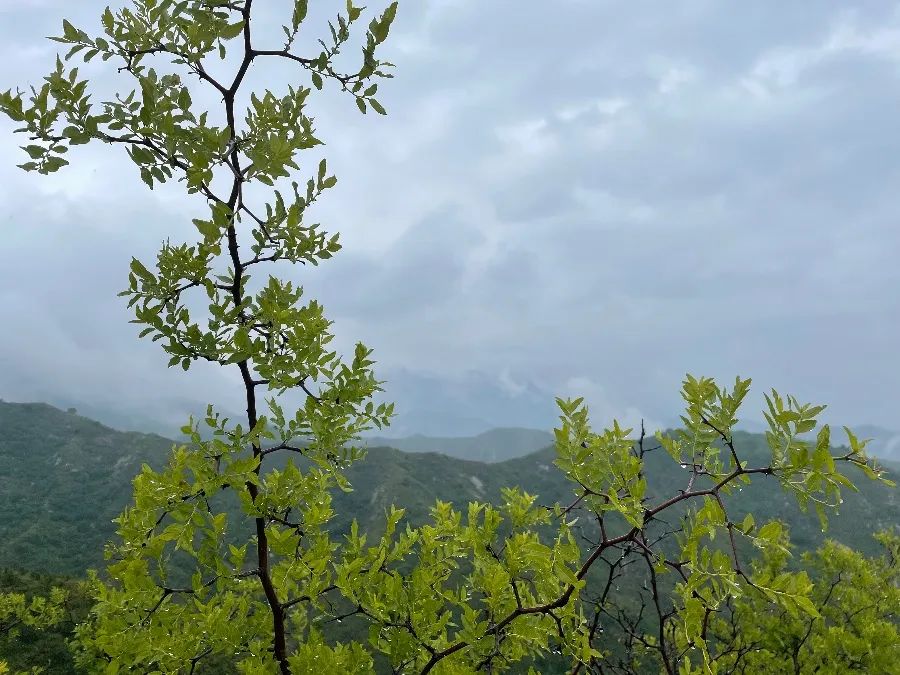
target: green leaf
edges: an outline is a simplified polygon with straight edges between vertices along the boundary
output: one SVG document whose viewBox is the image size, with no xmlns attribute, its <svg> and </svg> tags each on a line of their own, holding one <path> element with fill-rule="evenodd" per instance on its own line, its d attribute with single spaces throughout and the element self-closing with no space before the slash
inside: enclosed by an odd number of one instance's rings
<svg viewBox="0 0 900 675">
<path fill-rule="evenodd" d="M 243 33 L 244 21 L 239 21 L 236 23 L 223 26 L 219 32 L 219 37 L 223 39 L 228 40 L 235 38 Z"/>
<path fill-rule="evenodd" d="M 141 262 L 136 258 L 132 258 L 130 266 L 131 271 L 138 276 L 145 280 L 152 280 L 153 276 Z"/>
<path fill-rule="evenodd" d="M 192 219 L 193 223 L 201 234 L 203 235 L 205 240 L 208 241 L 215 240 L 221 232 L 214 222 L 200 219 Z"/>
<path fill-rule="evenodd" d="M 44 156 L 46 152 L 44 148 L 40 146 L 34 145 L 29 145 L 22 148 L 33 159 L 39 159 Z"/>
<path fill-rule="evenodd" d="M 69 164 L 68 160 L 61 157 L 54 156 L 50 156 L 45 160 L 44 164 L 44 168 L 45 172 L 50 173 L 55 171 Z"/>
<path fill-rule="evenodd" d="M 801 609 L 809 615 L 815 618 L 821 618 L 821 615 L 812 600 L 808 597 L 801 595 L 794 598 L 794 599 Z"/>
<path fill-rule="evenodd" d="M 68 20 L 64 19 L 63 22 L 64 37 L 69 40 L 74 41 L 79 38 L 78 31 Z"/>
<path fill-rule="evenodd" d="M 380 44 L 387 38 L 391 24 L 395 17 L 398 4 L 395 0 L 388 6 L 379 19 L 373 19 L 369 25 L 369 29 L 373 37 L 376 44 Z"/>
<path fill-rule="evenodd" d="M 742 532 L 748 534 L 753 529 L 755 522 L 752 513 L 747 513 L 742 523 L 741 528 Z"/>
<path fill-rule="evenodd" d="M 108 34 L 112 33 L 114 26 L 114 16 L 109 7 L 107 6 L 102 14 L 101 19 L 103 25 Z"/>
<path fill-rule="evenodd" d="M 361 98 L 357 98 L 356 101 L 357 106 L 362 113 L 365 114 L 366 112 L 366 107 L 365 100 Z"/>
<path fill-rule="evenodd" d="M 298 26 L 305 20 L 308 9 L 308 0 L 295 0 L 292 19 L 293 25 Z"/>
<path fill-rule="evenodd" d="M 782 528 L 780 521 L 775 520 L 767 523 L 760 528 L 757 534 L 757 538 L 771 542 L 775 542 L 781 536 Z"/>
<path fill-rule="evenodd" d="M 346 4 L 346 8 L 350 22 L 354 22 L 360 15 L 362 11 L 362 8 L 356 7 L 353 6 L 351 0 L 347 0 Z"/>
<path fill-rule="evenodd" d="M 382 105 L 375 99 L 368 99 L 369 103 L 376 112 L 382 115 L 386 115 L 386 112 Z"/>
</svg>

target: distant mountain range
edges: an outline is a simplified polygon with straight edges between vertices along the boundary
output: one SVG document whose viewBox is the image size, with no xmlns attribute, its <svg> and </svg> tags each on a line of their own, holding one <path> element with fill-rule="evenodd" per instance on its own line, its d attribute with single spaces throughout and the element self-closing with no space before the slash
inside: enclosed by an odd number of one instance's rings
<svg viewBox="0 0 900 675">
<path fill-rule="evenodd" d="M 87 567 L 103 568 L 102 545 L 114 535 L 113 520 L 131 500 L 131 481 L 144 461 L 156 469 L 163 465 L 175 441 L 153 434 L 116 431 L 84 417 L 40 403 L 0 403 L 0 552 L 0 566 L 80 576 Z M 392 503 L 407 508 L 407 517 L 414 525 L 424 522 L 435 499 L 451 501 L 459 508 L 472 500 L 497 502 L 503 486 L 518 486 L 538 496 L 538 503 L 571 502 L 574 488 L 554 466 L 555 452 L 549 432 L 513 428 L 493 430 L 470 438 L 444 438 L 368 439 L 369 456 L 346 472 L 355 491 L 335 494 L 333 530 L 346 531 L 352 518 L 357 518 L 363 530 L 376 531 L 383 526 L 385 511 Z M 851 475 L 861 491 L 846 493 L 840 516 L 834 517 L 828 535 L 861 550 L 875 552 L 870 534 L 879 528 L 900 525 L 898 490 L 874 484 L 858 473 Z M 814 515 L 800 513 L 793 501 L 783 494 L 776 482 L 763 479 L 734 497 L 736 517 L 752 509 L 758 521 L 777 517 L 790 521 L 793 541 L 803 550 L 816 545 L 825 538 Z M 682 470 L 662 451 L 648 454 L 648 496 L 670 496 L 679 486 L 672 481 Z M 750 462 L 764 462 L 769 453 L 762 435 L 736 431 L 735 443 Z M 896 479 L 900 465 L 885 464 Z M 404 452 L 386 445 L 403 445 Z"/>
<path fill-rule="evenodd" d="M 555 444 L 552 432 L 516 427 L 496 428 L 473 436 L 459 437 L 435 437 L 418 434 L 402 438 L 391 438 L 376 436 L 361 439 L 370 446 L 382 446 L 391 447 L 406 452 L 435 452 L 459 459 L 489 463 L 501 462 L 530 454 Z"/>
<path fill-rule="evenodd" d="M 363 441 L 373 445 L 382 445 L 408 452 L 438 452 L 456 458 L 490 463 L 499 462 L 526 455 L 552 445 L 554 441 L 554 435 L 548 431 L 518 427 L 492 429 L 473 436 L 455 437 L 438 437 L 416 434 L 400 438 L 392 438 L 380 436 L 363 437 Z M 861 425 L 850 429 L 861 439 L 872 439 L 867 448 L 872 455 L 886 461 L 900 461 L 900 433 L 872 425 Z M 751 422 L 738 425 L 736 429 L 760 435 L 767 428 L 763 424 Z M 838 441 L 846 441 L 843 429 L 833 429 L 832 438 Z"/>
</svg>

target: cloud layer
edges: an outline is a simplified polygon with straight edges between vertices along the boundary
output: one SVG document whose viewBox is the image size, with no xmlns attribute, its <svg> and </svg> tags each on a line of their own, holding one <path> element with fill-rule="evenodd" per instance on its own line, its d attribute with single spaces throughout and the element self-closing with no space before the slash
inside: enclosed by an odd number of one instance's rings
<svg viewBox="0 0 900 675">
<path fill-rule="evenodd" d="M 332 231 L 340 231 L 345 250 L 320 268 L 282 270 L 324 303 L 339 345 L 348 351 L 358 339 L 373 347 L 388 400 L 397 401 L 397 433 L 472 434 L 494 425 L 552 426 L 557 418 L 554 396 L 586 396 L 595 425 L 674 422 L 681 406 L 678 391 L 683 374 L 754 377 L 753 411 L 770 388 L 828 406 L 831 421 L 898 427 L 900 312 L 899 156 L 900 6 L 895 3 L 718 3 L 690 0 L 660 5 L 565 0 L 557 3 L 446 0 L 403 4 L 381 57 L 397 63 L 396 77 L 379 85 L 389 116 L 360 115 L 350 100 L 334 90 L 310 99 L 329 165 L 340 181 L 312 216 Z M 241 410 L 234 375 L 209 369 L 168 371 L 159 346 L 140 340 L 120 297 L 131 255 L 151 260 L 161 240 L 192 237 L 190 219 L 203 205 L 180 195 L 177 184 L 149 193 L 124 154 L 105 146 L 74 149 L 71 167 L 50 178 L 20 172 L 13 125 L 0 119 L 0 201 L 4 231 L 0 257 L 0 395 L 8 399 L 72 402 L 178 425 L 185 408 L 211 402 Z M 0 3 L 0 88 L 36 83 L 51 68 L 56 45 L 41 38 L 58 32 L 62 17 L 93 30 L 98 8 L 52 0 Z M 253 70 L 250 85 L 279 90 L 302 75 L 288 68 Z M 125 86 L 109 63 L 87 67 L 103 89 Z M 323 12 L 310 18 L 310 43 L 325 25 Z"/>
</svg>

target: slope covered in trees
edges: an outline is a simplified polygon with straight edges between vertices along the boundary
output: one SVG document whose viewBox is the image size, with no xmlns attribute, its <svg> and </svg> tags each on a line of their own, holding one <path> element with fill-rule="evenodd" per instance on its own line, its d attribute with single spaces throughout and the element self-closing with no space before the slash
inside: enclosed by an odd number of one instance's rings
<svg viewBox="0 0 900 675">
<path fill-rule="evenodd" d="M 115 431 L 89 419 L 45 405 L 4 403 L 0 405 L 0 477 L 9 488 L 0 520 L 0 535 L 7 544 L 0 552 L 0 565 L 47 571 L 83 578 L 87 567 L 102 567 L 102 545 L 114 536 L 113 520 L 129 501 L 128 478 L 138 471 L 143 460 L 160 467 L 174 442 L 158 436 Z M 491 464 L 463 461 L 435 453 L 406 453 L 387 447 L 372 447 L 367 458 L 346 472 L 355 491 L 335 494 L 334 508 L 337 514 L 330 526 L 336 535 L 348 532 L 353 518 L 372 536 L 380 536 L 385 512 L 394 504 L 407 508 L 407 520 L 416 526 L 426 522 L 434 499 L 462 504 L 471 501 L 502 503 L 502 487 L 516 485 L 537 496 L 541 504 L 572 499 L 572 486 L 553 463 L 556 454 L 552 446 L 513 460 Z M 866 564 L 851 557 L 854 549 L 875 557 L 882 549 L 872 535 L 879 530 L 896 527 L 900 521 L 896 491 L 880 483 L 860 482 L 860 493 L 848 493 L 839 515 L 831 519 L 829 531 L 823 534 L 815 515 L 802 513 L 773 482 L 735 496 L 736 518 L 751 511 L 760 522 L 778 517 L 787 523 L 795 547 L 793 560 L 776 559 L 768 565 L 788 563 L 795 567 L 829 536 L 850 547 L 824 549 L 819 565 L 835 565 L 836 556 L 862 574 Z M 66 617 L 47 632 L 24 626 L 0 644 L 0 661 L 5 657 L 14 668 L 42 664 L 52 673 L 74 673 L 74 663 L 65 646 L 76 620 L 85 618 L 90 601 L 86 593 L 71 580 L 7 568 L 2 577 L 4 592 L 24 593 L 29 597 L 47 595 L 55 585 L 71 592 Z M 648 461 L 649 493 L 658 497 L 671 491 L 671 483 L 685 473 L 665 454 Z M 763 462 L 767 449 L 763 435 L 735 432 L 735 443 L 751 462 Z M 349 619 L 331 632 L 330 640 L 364 637 L 366 627 Z M 626 569 L 616 580 L 617 585 L 636 589 L 641 579 L 629 577 Z M 206 663 L 203 673 L 234 672 L 223 663 Z M 554 659 L 544 659 L 541 672 L 562 672 L 562 666 Z M 589 587 L 595 592 L 602 590 L 603 578 L 589 578 Z M 749 610 L 767 617 L 764 607 L 747 608 L 741 619 L 746 623 Z M 745 635 L 761 634 L 765 625 L 744 628 Z M 784 624 L 793 620 L 787 615 L 770 619 Z M 845 592 L 844 604 L 859 590 Z M 801 620 L 793 619 L 798 631 L 806 626 Z M 380 672 L 390 672 L 385 663 L 381 663 Z M 887 465 L 893 475 L 898 467 Z"/>
<path fill-rule="evenodd" d="M 115 535 L 114 520 L 131 499 L 131 480 L 144 463 L 161 469 L 175 441 L 151 434 L 116 431 L 84 417 L 43 404 L 0 403 L 0 480 L 4 486 L 4 499 L 0 501 L 0 567 L 14 567 L 47 573 L 81 576 L 88 567 L 103 567 L 103 545 Z M 335 518 L 329 526 L 337 533 L 347 533 L 351 520 L 358 519 L 363 530 L 373 533 L 384 526 L 384 515 L 392 503 L 407 510 L 406 518 L 415 525 L 425 522 L 435 498 L 462 506 L 470 501 L 500 502 L 502 487 L 519 486 L 545 505 L 572 500 L 573 486 L 553 463 L 557 453 L 551 446 L 517 459 L 489 464 L 461 460 L 436 453 L 409 453 L 382 446 L 370 446 L 367 458 L 346 471 L 354 492 L 334 494 Z M 859 480 L 859 492 L 847 491 L 838 517 L 833 518 L 825 533 L 813 513 L 802 513 L 772 479 L 734 496 L 739 515 L 752 511 L 760 521 L 780 517 L 791 526 L 791 538 L 801 552 L 816 548 L 828 535 L 857 550 L 870 554 L 878 550 L 871 533 L 900 524 L 900 498 L 897 491 L 883 484 Z M 649 494 L 659 497 L 672 491 L 685 472 L 661 451 L 648 459 Z M 763 462 L 768 451 L 763 435 L 735 431 L 735 442 L 751 462 Z M 886 462 L 889 477 L 900 475 L 900 466 Z"/>
</svg>

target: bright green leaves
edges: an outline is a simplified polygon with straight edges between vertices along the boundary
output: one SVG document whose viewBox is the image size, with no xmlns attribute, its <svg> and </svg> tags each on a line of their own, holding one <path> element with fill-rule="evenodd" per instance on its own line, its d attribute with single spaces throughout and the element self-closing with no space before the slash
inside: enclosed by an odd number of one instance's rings
<svg viewBox="0 0 900 675">
<path fill-rule="evenodd" d="M 276 389 L 282 392 L 296 383 L 306 373 L 315 378 L 319 361 L 325 352 L 324 346 L 331 340 L 326 332 L 330 323 L 324 319 L 321 306 L 314 300 L 304 307 L 296 306 L 303 292 L 301 287 L 294 288 L 292 282 L 284 282 L 270 275 L 267 284 L 256 296 L 250 307 L 259 324 L 266 326 L 263 331 L 254 331 L 253 343 L 248 335 L 239 343 L 240 335 L 245 329 L 239 329 L 235 334 L 237 349 L 248 349 L 242 356 L 255 359 L 256 370 L 263 379 L 269 380 L 270 389 Z"/>
<path fill-rule="evenodd" d="M 364 84 L 364 80 L 360 80 L 352 87 L 351 92 L 357 96 L 356 103 L 360 111 L 365 114 L 367 110 L 367 103 L 380 114 L 385 115 L 386 112 L 379 102 L 371 97 L 377 92 L 377 84 L 373 83 L 360 94 Z"/>
<path fill-rule="evenodd" d="M 164 0 L 114 12 L 107 7 L 100 18 L 106 37 L 95 38 L 64 20 L 62 35 L 51 39 L 71 46 L 66 61 L 81 52 L 86 62 L 101 54 L 103 60 L 121 59 L 123 70 L 135 78 L 142 96 L 138 103 L 124 96 L 100 103 L 102 114 L 92 116 L 85 82 L 76 80 L 77 68 L 65 73 L 61 61 L 40 90 L 33 90 L 32 107 L 25 107 L 20 96 L 6 92 L 0 100 L 0 111 L 26 125 L 19 130 L 45 143 L 29 145 L 30 160 L 21 167 L 49 174 L 68 163 L 61 156 L 70 144 L 84 143 L 93 138 L 143 147 L 153 155 L 134 158 L 139 165 L 141 178 L 149 187 L 172 178 L 174 168 L 186 174 L 191 191 L 204 191 L 213 182 L 213 167 L 223 164 L 220 143 L 204 129 L 205 112 L 198 121 L 191 111 L 191 95 L 174 74 L 157 76 L 155 69 L 144 66 L 145 60 L 161 56 L 173 64 L 184 66 L 222 95 L 232 83 L 218 82 L 206 72 L 202 60 L 216 50 L 224 59 L 226 42 L 244 34 L 244 23 L 240 7 L 225 4 Z M 310 123 L 295 105 L 279 105 L 261 125 L 270 134 L 249 132 L 246 145 L 256 166 L 243 180 L 251 180 L 254 173 L 264 185 L 287 175 L 283 169 L 296 169 L 294 152 L 321 143 L 312 134 Z M 371 98 L 376 89 L 370 83 L 361 98 L 357 92 L 371 76 L 391 77 L 380 69 L 393 65 L 375 60 L 374 47 L 384 41 L 396 13 L 396 2 L 370 23 L 362 70 L 355 75 L 343 75 L 332 68 L 331 61 L 350 36 L 350 26 L 360 18 L 363 8 L 347 3 L 348 19 L 338 16 L 338 30 L 330 23 L 335 44 L 319 54 L 310 69 L 315 87 L 321 90 L 325 77 L 339 80 L 345 90 L 351 90 L 362 109 L 367 103 L 384 115 L 383 105 Z M 308 9 L 306 0 L 295 2 L 290 28 L 284 27 L 289 40 L 280 56 L 295 56 L 288 52 Z M 244 135 L 236 130 L 232 137 L 240 140 Z M 294 92 L 285 98 L 298 98 Z M 263 58 L 253 53 L 251 59 Z M 236 165 L 226 171 L 237 171 Z"/>
<path fill-rule="evenodd" d="M 250 246 L 255 256 L 250 263 L 263 257 L 263 253 L 271 251 L 272 259 L 286 259 L 292 262 L 308 262 L 317 267 L 320 260 L 328 259 L 341 248 L 336 234 L 327 239 L 325 233 L 319 231 L 320 224 L 303 225 L 302 221 L 306 208 L 318 199 L 323 191 L 336 184 L 336 177 L 325 177 L 323 173 L 318 176 L 318 180 L 308 179 L 305 195 L 300 195 L 298 183 L 292 183 L 293 200 L 290 204 L 286 202 L 281 192 L 276 189 L 274 205 L 266 205 L 266 216 L 263 224 L 252 233 L 256 243 Z"/>
<path fill-rule="evenodd" d="M 804 555 L 805 572 L 798 574 L 787 573 L 786 557 L 766 555 L 754 565 L 754 581 L 776 587 L 794 600 L 775 600 L 774 610 L 771 597 L 762 593 L 748 593 L 735 602 L 731 612 L 713 619 L 709 628 L 723 648 L 716 656 L 722 670 L 730 672 L 736 663 L 735 654 L 748 651 L 744 666 L 748 672 L 843 673 L 853 671 L 894 673 L 900 658 L 900 638 L 894 612 L 900 601 L 900 558 L 891 553 L 891 541 L 897 542 L 896 535 L 881 533 L 878 538 L 885 547 L 885 555 L 869 559 L 833 541 L 827 541 L 818 551 Z"/>
<path fill-rule="evenodd" d="M 135 480 L 134 504 L 116 520 L 122 543 L 110 547 L 108 555 L 118 561 L 107 568 L 114 585 L 96 587 L 95 622 L 80 629 L 86 664 L 96 657 L 110 659 L 122 669 L 134 666 L 143 670 L 153 662 L 170 673 L 203 653 L 214 651 L 229 654 L 265 652 L 263 605 L 254 597 L 258 582 L 242 568 L 247 547 L 224 546 L 224 540 L 246 535 L 246 522 L 225 490 L 246 494 L 246 483 L 258 484 L 258 459 L 242 453 L 247 438 L 258 440 L 265 433 L 265 421 L 245 435 L 238 426 L 229 431 L 208 408 L 207 424 L 217 430 L 214 440 L 200 443 L 193 421 L 186 426 L 195 443 L 174 448 L 168 466 L 158 473 L 147 467 Z M 230 443 L 219 439 L 231 434 Z"/>
<path fill-rule="evenodd" d="M 289 659 L 291 671 L 294 675 L 318 675 L 322 673 L 368 673 L 375 672 L 372 656 L 360 643 L 339 644 L 333 647 L 326 644 L 321 630 L 312 629 L 308 639 Z"/>
<path fill-rule="evenodd" d="M 734 387 L 731 392 L 724 388 L 720 388 L 709 378 L 697 379 L 688 374 L 682 385 L 682 397 L 687 404 L 686 414 L 681 416 L 684 428 L 678 430 L 674 438 L 656 434 L 657 439 L 669 455 L 684 468 L 701 471 L 715 477 L 722 477 L 736 468 L 734 454 L 729 452 L 723 463 L 719 441 L 730 440 L 732 427 L 738 422 L 737 411 L 749 390 L 750 379 L 743 380 L 736 378 Z"/>
<path fill-rule="evenodd" d="M 369 34 L 372 38 L 375 44 L 381 44 L 387 38 L 390 27 L 396 16 L 398 2 L 394 1 L 389 5 L 380 17 L 372 20 L 369 25 Z M 348 3 L 348 12 L 350 5 L 349 0 Z M 351 17 L 353 16 L 351 11 Z"/>
<path fill-rule="evenodd" d="M 0 592 L 0 635 L 9 638 L 15 638 L 19 626 L 35 628 L 49 628 L 66 619 L 67 615 L 66 601 L 69 595 L 63 588 L 53 587 L 48 597 L 34 596 L 28 600 L 24 594 Z"/>
<path fill-rule="evenodd" d="M 226 40 L 234 39 L 243 33 L 245 23 L 243 21 L 239 21 L 232 24 L 226 24 L 219 29 L 218 34 L 221 39 Z"/>
<path fill-rule="evenodd" d="M 210 263 L 216 246 L 173 246 L 166 243 L 158 254 L 157 263 L 158 274 L 153 274 L 139 261 L 133 258 L 129 280 L 129 288 L 119 293 L 120 296 L 130 296 L 129 307 L 135 306 L 135 318 L 132 322 L 148 326 L 142 331 L 141 337 L 153 332 L 153 340 L 169 339 L 163 348 L 171 355 L 170 366 L 181 360 L 183 369 L 187 370 L 190 362 L 195 359 L 217 360 L 218 337 L 213 331 L 202 331 L 196 322 L 191 322 L 189 310 L 181 304 L 181 294 L 194 287 L 208 284 L 206 280 L 210 271 Z"/>
<path fill-rule="evenodd" d="M 326 161 L 323 157 L 319 164 L 316 182 L 317 182 L 318 193 L 322 191 L 322 190 L 331 188 L 335 186 L 337 182 L 336 176 L 326 177 L 326 172 L 327 168 Z"/>
<path fill-rule="evenodd" d="M 776 544 L 780 543 L 782 536 L 782 524 L 778 521 L 771 521 L 763 526 L 756 532 L 755 537 L 756 541 L 764 542 L 759 546 L 762 548 L 766 548 L 765 544 Z"/>
<path fill-rule="evenodd" d="M 355 75 L 341 75 L 332 68 L 331 61 L 341 50 L 344 44 L 349 40 L 352 25 L 360 18 L 365 7 L 354 6 L 351 0 L 346 0 L 346 17 L 338 13 L 335 22 L 328 23 L 332 41 L 331 47 L 319 40 L 323 49 L 316 58 L 310 60 L 308 66 L 313 84 L 318 90 L 322 89 L 325 76 L 340 81 L 343 90 L 349 90 L 355 97 L 355 102 L 360 111 L 366 113 L 367 103 L 380 114 L 385 115 L 386 111 L 380 103 L 372 97 L 377 90 L 377 86 L 372 84 L 367 87 L 364 93 L 359 93 L 372 76 L 388 78 L 394 77 L 381 69 L 395 65 L 385 61 L 380 61 L 375 58 L 375 49 L 386 40 L 391 26 L 396 16 L 398 2 L 391 3 L 380 16 L 374 18 L 370 21 L 366 35 L 366 44 L 363 48 L 363 65 Z M 307 0 L 298 0 L 295 4 L 294 15 L 290 26 L 282 26 L 287 39 L 284 49 L 288 51 L 296 38 L 300 24 L 307 14 Z"/>
<path fill-rule="evenodd" d="M 311 119 L 303 114 L 306 99 L 311 89 L 289 87 L 288 95 L 278 99 L 267 91 L 261 99 L 251 93 L 251 105 L 246 114 L 247 133 L 240 140 L 240 147 L 251 163 L 246 172 L 246 177 L 271 186 L 276 179 L 290 175 L 287 169 L 299 170 L 294 158 L 299 150 L 312 148 L 323 143 L 315 137 Z"/>
<path fill-rule="evenodd" d="M 509 521 L 513 528 L 531 527 L 548 522 L 550 516 L 546 510 L 533 507 L 536 495 L 530 495 L 517 489 L 505 487 L 501 489 L 503 503 L 502 512 Z"/>
<path fill-rule="evenodd" d="M 14 97 L 10 89 L 4 92 L 0 92 L 0 111 L 9 117 L 12 121 L 21 122 L 26 120 L 26 114 L 21 93 L 17 93 Z M 28 156 L 34 157 L 30 151 Z"/>
<path fill-rule="evenodd" d="M 635 528 L 642 528 L 644 520 L 644 498 L 646 490 L 646 481 L 642 472 L 644 463 L 632 452 L 634 441 L 628 437 L 632 430 L 620 427 L 617 421 L 601 435 L 592 434 L 587 427 L 587 407 L 582 408 L 582 399 L 567 402 L 557 398 L 557 403 L 563 412 L 561 429 L 556 431 L 557 466 L 575 483 L 582 488 L 576 492 L 592 510 L 600 513 L 612 510 L 620 515 Z"/>
<path fill-rule="evenodd" d="M 376 546 L 367 547 L 354 522 L 334 577 L 343 595 L 369 622 L 370 647 L 387 655 L 394 667 L 407 662 L 414 672 L 421 672 L 436 651 L 448 650 L 454 654 L 441 663 L 439 672 L 474 672 L 491 653 L 500 662 L 514 662 L 547 649 L 550 636 L 561 626 L 572 648 L 591 654 L 580 632 L 582 622 L 574 601 L 555 603 L 554 618 L 521 610 L 557 601 L 571 583 L 580 588 L 583 583 L 574 575 L 580 561 L 580 549 L 565 525 L 561 526 L 555 542 L 546 544 L 530 526 L 546 522 L 546 510 L 532 506 L 535 497 L 507 488 L 502 512 L 519 522 L 505 527 L 503 515 L 490 505 L 469 503 L 467 520 L 448 503 L 437 502 L 432 509 L 430 522 L 416 529 L 408 528 L 397 537 L 393 535 L 402 512 L 395 509 L 388 513 L 385 534 Z"/>
<path fill-rule="evenodd" d="M 295 1 L 284 52 L 250 52 L 248 7 L 239 3 L 147 0 L 117 11 L 106 8 L 100 17 L 105 36 L 94 38 L 65 21 L 59 42 L 70 46 L 66 59 L 117 58 L 134 89 L 101 104 L 101 114 L 92 114 L 86 83 L 57 58 L 56 69 L 28 101 L 10 92 L 0 95 L 0 109 L 32 137 L 25 169 L 49 173 L 64 165 L 67 146 L 98 139 L 123 146 L 149 188 L 178 176 L 190 194 L 201 193 L 211 211 L 192 219 L 200 240 L 195 244 L 163 244 L 154 268 L 132 259 L 126 296 L 144 335 L 161 342 L 172 364 L 187 370 L 196 359 L 241 366 L 248 388 L 266 385 L 273 391 L 304 388 L 307 400 L 290 420 L 273 398 L 271 420 L 248 410 L 252 430 L 222 421 L 208 408 L 206 422 L 214 437 L 204 441 L 192 419 L 184 430 L 192 443 L 174 448 L 168 466 L 158 473 L 146 466 L 134 482 L 134 503 L 116 519 L 120 541 L 110 547 L 109 585 L 96 582 L 93 622 L 80 628 L 81 664 L 87 671 L 175 672 L 212 654 L 229 659 L 244 673 L 271 673 L 276 666 L 272 651 L 273 594 L 291 610 L 289 620 L 301 635 L 308 625 L 304 603 L 325 612 L 320 596 L 333 591 L 335 547 L 325 529 L 332 516 L 330 489 L 351 489 L 341 470 L 364 455 L 357 447 L 343 447 L 372 425 L 387 425 L 394 407 L 368 400 L 380 387 L 372 372 L 371 350 L 357 343 L 349 365 L 328 349 L 330 324 L 316 301 L 299 306 L 302 290 L 270 276 L 264 288 L 249 290 L 250 266 L 283 259 L 316 265 L 341 249 L 337 237 L 303 225 L 304 210 L 337 181 L 323 159 L 302 193 L 294 182 L 292 200 L 275 191 L 274 204 L 249 204 L 245 187 L 253 180 L 268 186 L 298 170 L 297 153 L 321 144 L 304 109 L 310 89 L 290 87 L 286 96 L 252 93 L 244 127 L 239 127 L 234 103 L 248 65 L 269 58 L 295 58 L 311 70 L 317 88 L 329 77 L 382 113 L 371 76 L 385 76 L 370 47 L 385 40 L 396 5 L 371 24 L 363 75 L 341 75 L 330 64 L 364 9 L 347 2 L 347 16 L 330 25 L 335 43 L 311 61 L 287 52 L 308 9 L 306 0 Z M 321 659 L 340 671 L 368 667 L 372 658 L 359 646 L 322 648 L 313 630 L 291 659 L 296 668 Z M 207 125 L 208 111 L 194 111 L 198 97 L 168 65 L 173 65 L 213 91 L 224 127 Z M 217 54 L 223 59 L 228 41 L 243 53 L 243 65 L 230 82 L 220 82 L 208 73 L 204 59 Z M 424 577 L 416 582 L 434 632 L 449 624 L 451 616 L 437 607 Z M 301 452 L 313 463 L 270 471 L 269 452 Z M 384 540 L 385 552 L 369 574 L 376 577 L 389 555 L 400 561 L 413 544 Z M 202 288 L 209 301 L 205 320 L 184 296 Z M 250 222 L 252 257 L 240 257 L 249 248 L 238 243 L 238 224 Z M 214 193 L 216 178 L 225 178 L 224 194 Z M 262 450 L 277 432 L 281 445 Z M 396 513 L 388 525 L 389 539 L 400 515 Z M 220 270 L 214 269 L 224 249 L 227 259 Z"/>
<path fill-rule="evenodd" d="M 26 171 L 36 171 L 42 174 L 53 173 L 69 163 L 61 155 L 68 151 L 68 146 L 87 142 L 96 132 L 97 125 L 104 116 L 90 116 L 86 81 L 79 81 L 77 67 L 66 73 L 61 60 L 57 58 L 55 70 L 47 77 L 40 89 L 32 88 L 31 107 L 25 107 L 21 92 L 13 95 L 11 91 L 0 93 L 0 110 L 14 121 L 25 123 L 15 131 L 29 134 L 30 138 L 41 143 L 22 146 L 31 161 L 18 165 Z M 60 118 L 75 123 L 58 130 Z"/>
<path fill-rule="evenodd" d="M 837 469 L 835 460 L 845 461 L 860 469 L 871 479 L 881 479 L 882 472 L 875 461 L 867 456 L 864 443 L 860 443 L 845 426 L 851 445 L 851 451 L 843 455 L 832 455 L 830 428 L 825 424 L 819 431 L 813 444 L 799 437 L 813 430 L 817 427 L 816 417 L 824 410 L 825 406 L 802 405 L 793 397 L 783 398 L 773 391 L 771 396 L 765 396 L 768 410 L 764 413 L 769 426 L 765 436 L 772 453 L 772 466 L 784 489 L 794 494 L 802 509 L 807 509 L 809 502 L 813 503 L 823 530 L 827 529 L 827 509 L 836 507 L 842 502 L 841 488 L 855 489 L 851 481 Z"/>
<path fill-rule="evenodd" d="M 730 430 L 738 420 L 738 410 L 749 390 L 749 380 L 736 379 L 733 391 L 718 387 L 712 379 L 687 376 L 681 393 L 685 401 L 684 428 L 667 435 L 655 434 L 662 448 L 678 464 L 683 480 L 676 496 L 647 496 L 644 457 L 650 450 L 615 423 L 602 434 L 591 433 L 582 400 L 556 400 L 562 412 L 562 428 L 556 430 L 557 465 L 577 484 L 576 499 L 568 509 L 554 508 L 558 518 L 574 507 L 584 508 L 595 515 L 602 528 L 597 550 L 603 551 L 603 541 L 636 540 L 655 588 L 674 571 L 674 592 L 682 597 L 680 607 L 664 621 L 662 642 L 654 632 L 644 637 L 646 647 L 637 650 L 643 656 L 664 653 L 683 673 L 717 673 L 716 643 L 708 631 L 712 618 L 731 609 L 732 603 L 753 593 L 792 616 L 818 617 L 819 611 L 809 578 L 802 572 L 757 573 L 751 581 L 741 555 L 749 541 L 769 559 L 783 565 L 788 556 L 787 537 L 780 522 L 774 521 L 758 527 L 751 513 L 740 523 L 731 522 L 726 499 L 734 484 L 748 484 L 756 474 L 775 475 L 802 506 L 812 500 L 824 521 L 825 510 L 840 503 L 840 487 L 854 488 L 851 481 L 837 470 L 841 460 L 869 470 L 871 478 L 880 478 L 878 470 L 865 455 L 863 445 L 851 436 L 849 452 L 834 454 L 827 425 L 820 430 L 813 445 L 797 436 L 813 430 L 822 406 L 801 405 L 791 397 L 786 401 L 773 392 L 769 401 L 771 464 L 755 466 L 743 459 Z M 658 523 L 668 523 L 665 513 L 686 506 L 675 555 L 647 543 Z"/>
</svg>

